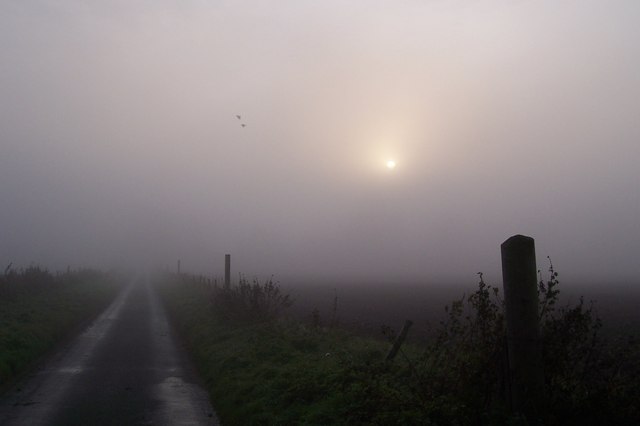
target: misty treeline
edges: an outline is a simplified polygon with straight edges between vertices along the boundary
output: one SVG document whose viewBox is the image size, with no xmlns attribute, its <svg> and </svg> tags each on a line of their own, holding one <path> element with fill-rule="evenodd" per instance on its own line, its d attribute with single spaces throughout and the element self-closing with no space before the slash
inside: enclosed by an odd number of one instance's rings
<svg viewBox="0 0 640 426">
<path fill-rule="evenodd" d="M 558 274 L 551 263 L 547 279 L 540 278 L 538 285 L 539 319 L 545 386 L 543 398 L 535 409 L 535 415 L 526 419 L 510 411 L 506 332 L 504 305 L 499 289 L 485 282 L 481 273 L 476 291 L 445 306 L 446 316 L 440 323 L 433 338 L 423 344 L 405 344 L 394 362 L 384 362 L 384 351 L 363 348 L 332 352 L 335 363 L 326 373 L 329 383 L 306 385 L 313 401 L 327 399 L 326 393 L 333 394 L 331 406 L 349 424 L 432 424 L 436 425 L 497 424 L 618 424 L 637 424 L 640 418 L 640 341 L 634 335 L 603 336 L 601 321 L 592 302 L 561 303 Z M 281 315 L 292 302 L 271 279 L 262 284 L 241 279 L 239 284 L 226 287 L 206 278 L 181 275 L 180 285 L 201 287 L 207 296 L 211 316 L 225 324 L 274 323 L 291 340 L 301 339 L 300 327 L 284 325 Z M 304 330 L 303 339 L 317 340 L 312 346 L 322 352 L 322 344 L 335 330 L 320 327 L 313 315 L 311 322 Z M 395 338 L 395 332 L 383 325 L 383 332 L 390 341 Z M 295 395 L 285 395 L 279 398 L 295 400 Z M 309 365 L 309 375 L 315 368 L 329 368 Z M 309 382 L 300 376 L 296 381 Z M 262 360 L 253 360 L 259 366 Z"/>
</svg>

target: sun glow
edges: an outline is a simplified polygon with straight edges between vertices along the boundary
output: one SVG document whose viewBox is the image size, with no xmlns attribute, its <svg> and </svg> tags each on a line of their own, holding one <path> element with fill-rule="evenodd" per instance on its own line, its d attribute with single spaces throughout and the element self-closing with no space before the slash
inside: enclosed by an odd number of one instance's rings
<svg viewBox="0 0 640 426">
<path fill-rule="evenodd" d="M 386 167 L 390 170 L 391 170 L 395 169 L 396 165 L 396 161 L 389 159 L 391 160 L 387 160 L 386 165 Z"/>
</svg>

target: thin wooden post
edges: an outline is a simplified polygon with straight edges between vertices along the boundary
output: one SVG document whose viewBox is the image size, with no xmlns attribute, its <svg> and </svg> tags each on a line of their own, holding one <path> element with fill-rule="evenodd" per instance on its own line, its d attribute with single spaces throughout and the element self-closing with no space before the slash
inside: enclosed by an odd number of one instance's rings
<svg viewBox="0 0 640 426">
<path fill-rule="evenodd" d="M 394 359 L 396 355 L 407 336 L 409 329 L 413 323 L 411 320 L 406 320 L 402 329 L 400 333 L 397 337 L 392 347 L 386 357 L 385 361 L 390 361 Z"/>
<path fill-rule="evenodd" d="M 225 279 L 224 284 L 227 289 L 230 287 L 230 283 L 231 263 L 231 255 L 226 253 L 225 258 Z"/>
<path fill-rule="evenodd" d="M 537 274 L 535 254 L 535 244 L 533 238 L 521 235 L 515 235 L 506 240 L 501 246 L 502 266 L 507 338 L 511 404 L 513 410 L 531 418 L 536 416 L 543 390 L 544 383 L 539 336 L 538 303 L 537 286 Z"/>
<path fill-rule="evenodd" d="M 179 260 L 177 260 L 177 273 L 180 274 L 181 272 L 181 261 Z"/>
</svg>

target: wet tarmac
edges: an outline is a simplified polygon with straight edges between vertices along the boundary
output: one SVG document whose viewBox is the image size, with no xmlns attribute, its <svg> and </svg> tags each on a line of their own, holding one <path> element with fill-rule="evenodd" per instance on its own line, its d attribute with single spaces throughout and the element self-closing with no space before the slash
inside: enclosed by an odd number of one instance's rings
<svg viewBox="0 0 640 426">
<path fill-rule="evenodd" d="M 48 360 L 37 370 L 0 398 L 0 425 L 53 425 L 57 426 L 92 425 L 219 425 L 218 420 L 206 393 L 199 384 L 194 371 L 184 351 L 179 345 L 169 326 L 166 315 L 155 291 L 146 279 L 141 278 L 134 281 L 124 289 L 106 311 L 75 339 Z"/>
</svg>

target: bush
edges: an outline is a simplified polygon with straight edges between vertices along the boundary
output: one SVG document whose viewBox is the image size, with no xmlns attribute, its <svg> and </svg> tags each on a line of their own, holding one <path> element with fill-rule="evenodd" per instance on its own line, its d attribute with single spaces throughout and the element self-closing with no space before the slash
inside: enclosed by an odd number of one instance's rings
<svg viewBox="0 0 640 426">
<path fill-rule="evenodd" d="M 270 279 L 261 284 L 256 278 L 250 282 L 242 275 L 238 283 L 228 286 L 220 286 L 216 281 L 200 276 L 192 276 L 181 274 L 180 279 L 182 285 L 193 286 L 202 286 L 203 293 L 208 297 L 212 314 L 216 319 L 227 322 L 255 323 L 272 321 L 280 316 L 293 302 L 289 295 L 283 294 L 278 283 Z"/>
<path fill-rule="evenodd" d="M 607 341 L 601 334 L 602 322 L 598 316 L 593 302 L 586 304 L 582 296 L 577 304 L 558 306 L 559 290 L 558 274 L 550 261 L 550 279 L 545 283 L 541 278 L 538 291 L 540 303 L 540 321 L 545 380 L 545 394 L 549 411 L 548 421 L 557 423 L 590 424 L 634 424 L 640 420 L 640 411 L 636 407 L 640 397 L 640 382 L 637 378 L 640 371 L 640 345 L 633 335 L 617 341 Z"/>
<path fill-rule="evenodd" d="M 637 403 L 640 398 L 640 341 L 632 336 L 613 342 L 605 340 L 600 334 L 602 323 L 598 316 L 593 303 L 586 304 L 582 298 L 574 305 L 559 305 L 559 288 L 558 274 L 550 261 L 548 281 L 541 278 L 538 286 L 540 331 L 545 382 L 544 409 L 539 413 L 540 421 L 546 424 L 636 424 L 640 419 L 640 410 Z M 497 288 L 487 285 L 480 274 L 480 279 L 477 291 L 446 306 L 447 318 L 441 324 L 435 341 L 420 358 L 409 361 L 414 402 L 422 407 L 424 417 L 445 424 L 501 424 L 507 422 L 526 422 L 511 416 L 506 403 L 508 391 L 504 307 Z"/>
<path fill-rule="evenodd" d="M 270 279 L 261 284 L 255 279 L 250 283 L 246 278 L 241 277 L 237 285 L 219 287 L 215 284 L 212 288 L 211 299 L 213 312 L 219 319 L 247 322 L 261 322 L 274 320 L 287 308 L 293 303 L 288 294 L 283 294 L 280 289 L 279 284 Z"/>
</svg>

